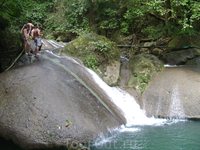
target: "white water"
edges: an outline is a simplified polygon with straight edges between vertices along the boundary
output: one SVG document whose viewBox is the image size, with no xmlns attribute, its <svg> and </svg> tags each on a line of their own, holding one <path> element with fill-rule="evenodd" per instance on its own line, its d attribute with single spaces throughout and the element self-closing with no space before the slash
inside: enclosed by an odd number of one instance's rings
<svg viewBox="0 0 200 150">
<path fill-rule="evenodd" d="M 173 87 L 171 99 L 171 102 L 169 110 L 170 117 L 180 118 L 184 118 L 185 115 L 183 106 L 181 101 L 181 97 L 179 93 L 179 90 L 178 85 L 174 85 Z"/>
<path fill-rule="evenodd" d="M 49 43 L 54 47 L 57 48 L 64 47 L 64 45 L 66 44 L 62 43 L 65 44 L 63 45 L 60 43 L 58 43 L 54 41 L 50 40 L 45 40 Z"/>
<path fill-rule="evenodd" d="M 133 96 L 119 88 L 113 87 L 108 86 L 97 74 L 92 71 L 93 70 L 88 69 L 88 70 L 91 74 L 93 78 L 99 86 L 100 87 L 102 88 L 110 99 L 122 112 L 127 122 L 126 127 L 129 127 L 135 125 L 159 125 L 164 123 L 165 121 L 166 123 L 166 119 L 163 119 L 149 118 L 145 115 L 144 111 L 140 109 L 140 107 L 135 100 Z"/>
<path fill-rule="evenodd" d="M 135 100 L 134 97 L 129 94 L 121 89 L 116 87 L 111 87 L 106 84 L 96 73 L 89 69 L 88 70 L 88 71 L 96 82 L 104 91 L 113 103 L 119 108 L 126 119 L 127 123 L 125 126 L 128 127 L 130 127 L 134 125 L 160 125 L 166 122 L 166 119 L 163 119 L 149 118 L 146 116 L 144 111 L 140 109 L 140 107 Z M 64 46 L 59 43 L 57 43 L 51 40 L 47 40 L 47 42 L 48 42 L 54 46 L 56 48 L 62 47 Z M 122 131 L 129 130 L 135 131 L 135 127 L 134 129 L 128 128 L 128 129 L 122 126 L 121 129 Z"/>
<path fill-rule="evenodd" d="M 96 146 L 100 146 L 106 143 L 112 143 L 112 141 L 116 139 L 116 137 L 120 136 L 120 133 L 129 132 L 127 133 L 134 132 L 140 132 L 142 131 L 141 126 L 148 125 L 158 126 L 162 126 L 166 124 L 168 125 L 181 121 L 186 121 L 178 119 L 180 120 L 175 119 L 171 120 L 163 119 L 150 118 L 146 116 L 144 111 L 140 109 L 140 107 L 132 96 L 126 92 L 119 88 L 114 87 L 114 88 L 111 87 L 106 84 L 96 73 L 89 69 L 88 70 L 88 71 L 96 82 L 104 91 L 113 103 L 119 108 L 126 119 L 127 123 L 126 125 L 122 125 L 119 129 L 112 130 L 111 129 L 110 134 L 104 134 L 100 135 L 98 139 L 97 138 L 94 144 Z M 180 110 L 177 108 L 181 108 L 182 113 L 184 111 L 183 110 L 181 106 L 180 99 L 178 91 L 178 88 L 175 87 L 175 90 L 172 99 L 170 110 L 173 113 L 170 115 L 177 115 L 177 114 Z M 170 66 L 165 66 L 168 67 L 172 67 Z M 177 104 L 179 105 L 177 107 L 176 103 Z M 161 109 L 159 107 L 159 109 L 157 111 Z"/>
</svg>

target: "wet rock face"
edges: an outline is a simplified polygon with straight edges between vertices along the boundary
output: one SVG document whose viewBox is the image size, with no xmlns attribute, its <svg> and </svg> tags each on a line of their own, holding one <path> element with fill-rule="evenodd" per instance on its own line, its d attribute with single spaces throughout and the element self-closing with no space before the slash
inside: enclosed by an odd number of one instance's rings
<svg viewBox="0 0 200 150">
<path fill-rule="evenodd" d="M 43 53 L 38 59 L 38 61 L 28 65 L 15 67 L 16 68 L 0 74 L 0 136 L 6 139 L 11 140 L 25 149 L 50 148 L 64 146 L 68 146 L 75 140 L 80 141 L 80 143 L 85 143 L 90 142 L 96 138 L 101 132 L 106 132 L 111 128 L 115 128 L 125 123 L 123 117 L 120 112 L 101 91 L 101 90 L 88 75 L 86 70 L 81 65 L 70 59 L 65 58 L 59 59 L 49 54 Z"/>
<path fill-rule="evenodd" d="M 147 115 L 152 116 L 164 117 L 181 118 L 200 118 L 200 99 L 199 101 L 200 93 L 199 91 L 200 87 L 199 81 L 200 75 L 200 69 L 197 67 L 178 67 L 174 68 L 166 68 L 155 77 L 147 87 L 145 91 L 142 96 L 142 107 L 146 112 Z"/>
</svg>

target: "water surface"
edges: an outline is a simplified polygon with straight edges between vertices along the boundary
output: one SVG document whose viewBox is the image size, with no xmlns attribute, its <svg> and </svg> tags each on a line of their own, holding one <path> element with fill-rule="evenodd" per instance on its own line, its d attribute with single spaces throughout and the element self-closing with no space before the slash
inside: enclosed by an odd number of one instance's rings
<svg viewBox="0 0 200 150">
<path fill-rule="evenodd" d="M 168 121 L 162 124 L 158 125 L 151 125 L 135 126 L 115 131 L 109 135 L 105 135 L 98 139 L 93 143 L 91 145 L 91 150 L 199 150 L 200 148 L 200 121 L 176 120 L 170 121 L 172 120 L 168 120 Z"/>
</svg>

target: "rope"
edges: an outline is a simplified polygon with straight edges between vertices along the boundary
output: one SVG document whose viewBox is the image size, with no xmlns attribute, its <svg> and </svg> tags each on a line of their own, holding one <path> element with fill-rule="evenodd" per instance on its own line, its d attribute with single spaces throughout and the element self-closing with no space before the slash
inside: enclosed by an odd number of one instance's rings
<svg viewBox="0 0 200 150">
<path fill-rule="evenodd" d="M 11 69 L 19 58 L 20 58 L 24 51 L 24 48 L 21 53 L 19 55 L 13 62 L 5 71 L 7 71 Z"/>
</svg>

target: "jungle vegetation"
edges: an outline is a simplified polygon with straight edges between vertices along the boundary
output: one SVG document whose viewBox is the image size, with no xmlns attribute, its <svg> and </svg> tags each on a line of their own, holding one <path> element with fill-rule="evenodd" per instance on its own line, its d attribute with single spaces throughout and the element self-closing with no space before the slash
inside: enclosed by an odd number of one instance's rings
<svg viewBox="0 0 200 150">
<path fill-rule="evenodd" d="M 36 25 L 38 25 L 47 32 L 54 31 L 65 31 L 75 33 L 79 35 L 92 31 L 108 37 L 117 31 L 126 36 L 132 34 L 147 36 L 154 39 L 163 36 L 171 36 L 181 34 L 186 34 L 193 35 L 200 31 L 200 27 L 199 23 L 200 17 L 200 0 L 126 0 L 0 0 L 0 14 L 1 20 L 5 18 L 4 25 L 2 23 L 0 27 L 9 26 L 7 29 L 14 31 L 20 30 L 25 22 L 31 22 Z"/>
</svg>

